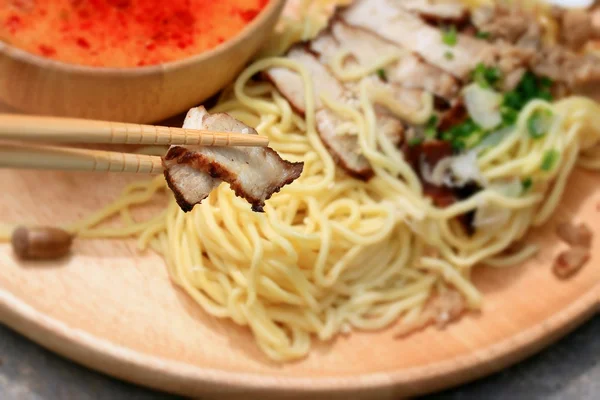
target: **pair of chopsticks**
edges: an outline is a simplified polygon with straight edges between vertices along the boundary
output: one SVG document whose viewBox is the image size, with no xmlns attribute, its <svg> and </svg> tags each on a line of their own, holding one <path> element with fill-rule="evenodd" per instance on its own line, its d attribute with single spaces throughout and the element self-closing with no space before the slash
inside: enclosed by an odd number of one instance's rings
<svg viewBox="0 0 600 400">
<path fill-rule="evenodd" d="M 146 155 L 35 144 L 13 143 L 5 141 L 54 143 L 164 145 L 238 146 L 255 146 L 264 147 L 268 145 L 268 139 L 264 136 L 224 132 L 218 132 L 159 126 L 76 119 L 4 114 L 0 115 L 0 168 L 41 169 L 84 171 L 145 173 L 152 174 L 162 173 L 163 169 L 160 157 Z"/>
</svg>

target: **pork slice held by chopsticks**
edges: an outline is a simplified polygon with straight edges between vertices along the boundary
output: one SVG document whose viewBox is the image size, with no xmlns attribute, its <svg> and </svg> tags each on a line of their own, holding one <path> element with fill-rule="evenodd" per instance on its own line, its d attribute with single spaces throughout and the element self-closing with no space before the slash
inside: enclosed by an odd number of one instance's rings
<svg viewBox="0 0 600 400">
<path fill-rule="evenodd" d="M 172 146 L 163 159 L 166 181 L 175 195 L 176 200 L 183 211 L 189 211 L 203 200 L 223 181 L 228 183 L 237 196 L 244 198 L 251 204 L 253 211 L 262 212 L 266 201 L 283 187 L 299 177 L 303 169 L 303 162 L 294 163 L 283 160 L 273 149 L 266 147 L 211 147 L 189 146 Z M 201 129 L 225 132 L 237 132 L 245 134 L 258 134 L 255 130 L 225 113 L 209 114 L 203 106 L 189 110 L 183 128 Z"/>
<path fill-rule="evenodd" d="M 176 152 L 187 152 L 186 148 L 179 146 L 172 146 L 167 155 L 163 157 L 164 175 L 167 183 L 169 187 L 174 194 L 177 202 L 181 209 L 186 212 L 191 211 L 194 205 L 198 204 L 208 196 L 211 191 L 215 189 L 222 182 L 219 178 L 214 178 L 205 172 L 196 170 L 187 163 L 178 163 L 177 159 L 172 159 L 173 155 L 172 151 L 174 147 Z M 200 107 L 189 110 L 184 121 L 183 128 L 194 129 L 201 129 L 204 127 L 203 118 L 209 114 L 204 107 Z"/>
</svg>

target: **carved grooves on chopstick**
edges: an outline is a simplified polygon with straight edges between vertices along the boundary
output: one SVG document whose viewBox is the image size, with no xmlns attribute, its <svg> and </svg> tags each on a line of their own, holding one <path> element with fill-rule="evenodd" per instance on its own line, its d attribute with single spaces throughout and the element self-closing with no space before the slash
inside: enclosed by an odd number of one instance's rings
<svg viewBox="0 0 600 400">
<path fill-rule="evenodd" d="M 137 144 L 160 145 L 183 145 L 224 146 L 268 146 L 268 138 L 255 135 L 227 132 L 216 132 L 201 130 L 134 124 L 49 117 L 0 114 L 0 139 L 35 142 L 80 143 Z"/>
<path fill-rule="evenodd" d="M 199 144 L 203 137 L 198 135 L 194 135 L 186 136 L 169 127 L 154 126 L 137 124 L 119 123 L 111 122 L 109 127 L 110 131 L 110 142 L 114 144 L 120 143 L 129 144 L 161 145 L 176 144 Z M 168 136 L 163 135 L 167 132 Z"/>
<path fill-rule="evenodd" d="M 110 153 L 106 156 L 97 153 L 94 157 L 94 163 L 93 170 L 97 171 L 116 172 L 150 173 L 151 174 L 160 172 L 162 170 L 162 166 L 153 160 L 160 160 L 157 158 L 126 153 Z"/>
</svg>

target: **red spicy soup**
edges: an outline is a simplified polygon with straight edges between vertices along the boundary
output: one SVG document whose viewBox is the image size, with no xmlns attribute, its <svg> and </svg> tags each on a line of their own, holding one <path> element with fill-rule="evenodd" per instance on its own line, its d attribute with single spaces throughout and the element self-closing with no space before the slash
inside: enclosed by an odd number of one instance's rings
<svg viewBox="0 0 600 400">
<path fill-rule="evenodd" d="M 269 0 L 0 0 L 0 40 L 29 52 L 68 63 L 107 67 L 131 67 L 157 64 L 182 59 L 211 49 L 235 36 L 260 13 Z"/>
</svg>

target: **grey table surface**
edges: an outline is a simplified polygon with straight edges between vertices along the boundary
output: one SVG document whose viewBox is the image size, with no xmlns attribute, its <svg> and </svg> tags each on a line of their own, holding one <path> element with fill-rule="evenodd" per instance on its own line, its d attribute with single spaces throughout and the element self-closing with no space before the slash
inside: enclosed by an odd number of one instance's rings
<svg viewBox="0 0 600 400">
<path fill-rule="evenodd" d="M 600 315 L 596 317 L 556 344 L 521 363 L 494 375 L 460 387 L 430 396 L 427 398 L 472 399 L 600 399 Z M 128 399 L 157 399 L 174 400 L 178 397 L 152 391 L 119 381 L 77 365 L 40 347 L 0 324 L 0 400 L 67 400 L 108 399 L 113 400 Z"/>
</svg>

